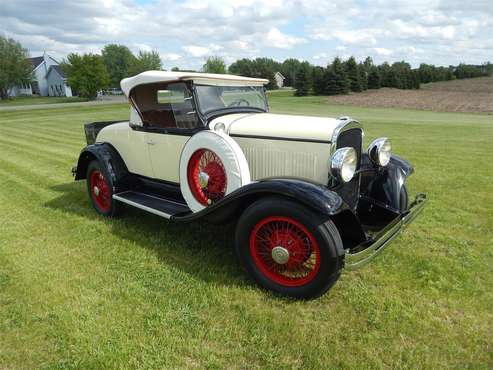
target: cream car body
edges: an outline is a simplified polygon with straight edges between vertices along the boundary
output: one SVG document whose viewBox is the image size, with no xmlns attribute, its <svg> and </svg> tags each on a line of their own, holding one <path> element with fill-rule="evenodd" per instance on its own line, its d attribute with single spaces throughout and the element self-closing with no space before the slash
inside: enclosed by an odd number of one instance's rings
<svg viewBox="0 0 493 370">
<path fill-rule="evenodd" d="M 219 123 L 224 123 L 227 132 L 241 147 L 248 162 L 252 180 L 280 176 L 297 177 L 321 183 L 327 183 L 328 172 L 331 152 L 330 148 L 331 136 L 335 128 L 341 124 L 341 120 L 328 118 L 316 117 L 283 115 L 267 113 L 244 113 L 222 116 L 211 121 L 210 127 L 214 128 Z M 130 172 L 167 181 L 179 182 L 179 157 L 189 137 L 183 136 L 144 132 L 132 129 L 128 121 L 102 128 L 97 137 L 97 142 L 111 142 L 123 158 Z M 149 151 L 150 160 L 141 153 Z"/>
</svg>

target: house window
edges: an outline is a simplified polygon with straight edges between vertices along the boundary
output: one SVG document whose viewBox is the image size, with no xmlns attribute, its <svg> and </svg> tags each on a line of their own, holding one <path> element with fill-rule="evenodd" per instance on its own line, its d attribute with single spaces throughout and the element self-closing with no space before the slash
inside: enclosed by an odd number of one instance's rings
<svg viewBox="0 0 493 370">
<path fill-rule="evenodd" d="M 169 128 L 188 129 L 193 129 L 199 127 L 199 120 L 194 108 L 192 94 L 186 83 L 180 82 L 176 83 L 162 83 L 141 85 L 136 87 L 132 90 L 131 97 L 140 112 L 144 127 L 151 129 L 165 129 Z"/>
</svg>

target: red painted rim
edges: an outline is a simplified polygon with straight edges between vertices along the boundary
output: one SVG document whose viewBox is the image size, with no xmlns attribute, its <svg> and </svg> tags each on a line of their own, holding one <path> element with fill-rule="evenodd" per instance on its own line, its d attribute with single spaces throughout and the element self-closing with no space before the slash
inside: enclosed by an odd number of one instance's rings
<svg viewBox="0 0 493 370">
<path fill-rule="evenodd" d="M 92 198 L 98 207 L 102 212 L 106 212 L 110 210 L 111 204 L 111 194 L 109 186 L 102 172 L 98 170 L 93 170 L 90 175 L 90 191 Z"/>
<path fill-rule="evenodd" d="M 209 205 L 223 198 L 226 192 L 227 180 L 225 168 L 221 160 L 217 154 L 210 150 L 206 149 L 199 149 L 192 155 L 188 164 L 187 172 L 188 182 L 192 193 L 195 199 L 200 203 L 205 206 Z M 200 183 L 200 173 L 206 174 L 208 178 L 208 183 L 204 187 Z"/>
<path fill-rule="evenodd" d="M 290 217 L 272 216 L 264 219 L 256 224 L 250 235 L 250 254 L 255 264 L 262 273 L 268 278 L 278 284 L 285 286 L 293 287 L 305 285 L 314 279 L 320 268 L 320 249 L 317 242 L 311 232 L 309 232 L 305 226 Z M 272 250 L 276 247 L 281 247 L 285 249 L 289 252 L 289 258 L 286 263 L 280 264 L 275 261 L 272 256 Z"/>
</svg>

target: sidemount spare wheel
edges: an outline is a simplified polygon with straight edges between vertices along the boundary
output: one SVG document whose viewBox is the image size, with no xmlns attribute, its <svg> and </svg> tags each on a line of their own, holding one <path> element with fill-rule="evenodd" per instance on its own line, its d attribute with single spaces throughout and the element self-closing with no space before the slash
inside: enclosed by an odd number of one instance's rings
<svg viewBox="0 0 493 370">
<path fill-rule="evenodd" d="M 228 194 L 250 182 L 250 173 L 247 161 L 239 145 L 230 137 L 224 133 L 212 131 L 201 131 L 190 138 L 185 145 L 180 157 L 180 187 L 184 198 L 192 211 L 197 212 L 218 201 Z"/>
<path fill-rule="evenodd" d="M 333 286 L 340 276 L 343 265 L 343 259 L 336 253 L 342 246 L 342 241 L 337 229 L 330 219 L 324 218 L 296 202 L 280 198 L 271 197 L 258 200 L 246 209 L 240 218 L 237 225 L 235 242 L 237 254 L 242 265 L 258 284 L 278 294 L 304 299 L 316 298 Z"/>
<path fill-rule="evenodd" d="M 97 213 L 107 217 L 113 217 L 119 214 L 121 205 L 112 198 L 113 194 L 113 186 L 111 178 L 106 168 L 97 160 L 93 160 L 88 164 L 86 178 L 87 190 L 92 204 Z"/>
</svg>

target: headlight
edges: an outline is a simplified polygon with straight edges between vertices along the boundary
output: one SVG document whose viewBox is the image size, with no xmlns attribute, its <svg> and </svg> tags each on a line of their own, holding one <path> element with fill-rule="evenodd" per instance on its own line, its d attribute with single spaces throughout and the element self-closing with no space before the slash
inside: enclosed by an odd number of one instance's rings
<svg viewBox="0 0 493 370">
<path fill-rule="evenodd" d="M 357 155 L 355 149 L 351 147 L 346 147 L 339 149 L 332 155 L 331 162 L 331 173 L 341 181 L 345 182 L 349 182 L 353 177 L 356 170 L 357 164 Z"/>
<path fill-rule="evenodd" d="M 368 154 L 372 162 L 376 164 L 381 166 L 385 166 L 389 163 L 391 156 L 391 144 L 388 138 L 379 138 L 373 141 L 368 148 Z"/>
</svg>

